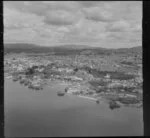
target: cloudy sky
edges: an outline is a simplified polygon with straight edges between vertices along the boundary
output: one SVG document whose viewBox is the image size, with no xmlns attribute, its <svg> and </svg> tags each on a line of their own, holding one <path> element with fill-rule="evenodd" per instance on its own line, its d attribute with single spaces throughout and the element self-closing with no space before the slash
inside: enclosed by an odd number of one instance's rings
<svg viewBox="0 0 150 138">
<path fill-rule="evenodd" d="M 48 46 L 51 46 L 65 44 L 85 44 L 91 46 L 96 46 L 109 48 L 117 48 L 138 46 L 142 44 L 142 1 L 6 1 L 3 2 L 4 12 L 4 43 L 30 43 Z"/>
</svg>

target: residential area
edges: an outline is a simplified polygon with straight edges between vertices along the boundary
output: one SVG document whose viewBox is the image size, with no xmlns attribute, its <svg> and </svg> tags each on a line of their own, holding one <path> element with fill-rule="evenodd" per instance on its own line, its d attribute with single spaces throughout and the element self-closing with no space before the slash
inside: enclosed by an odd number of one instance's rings
<svg viewBox="0 0 150 138">
<path fill-rule="evenodd" d="M 65 91 L 58 92 L 58 96 L 63 96 L 66 94 L 70 94 L 87 98 L 92 98 L 98 103 L 103 101 L 107 101 L 112 109 L 117 108 L 123 106 L 127 106 L 142 107 L 142 84 L 143 80 L 142 75 L 142 64 L 140 60 L 138 59 L 133 60 L 134 57 L 128 57 L 124 58 L 122 55 L 122 58 L 119 57 L 120 60 L 113 56 L 112 57 L 96 55 L 96 56 L 91 55 L 91 56 L 84 55 L 66 56 L 59 56 L 53 55 L 47 56 L 43 56 L 37 55 L 39 56 L 24 55 L 18 54 L 18 56 L 9 54 L 5 56 L 4 65 L 5 74 L 6 78 L 11 78 L 14 82 L 19 81 L 23 85 L 24 85 L 30 89 L 35 90 L 41 90 L 45 88 L 50 82 L 55 81 L 61 83 L 66 83 L 67 85 Z M 136 63 L 135 61 L 139 60 L 140 61 Z"/>
</svg>

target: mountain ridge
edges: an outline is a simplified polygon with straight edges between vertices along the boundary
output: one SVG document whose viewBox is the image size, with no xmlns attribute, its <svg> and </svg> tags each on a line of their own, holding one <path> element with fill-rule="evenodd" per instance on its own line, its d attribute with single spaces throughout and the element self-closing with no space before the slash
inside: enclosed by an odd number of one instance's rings
<svg viewBox="0 0 150 138">
<path fill-rule="evenodd" d="M 13 46 L 14 47 L 21 46 L 19 45 L 24 46 L 30 46 L 39 48 L 43 47 L 41 48 L 54 48 L 52 47 L 60 48 L 58 47 L 65 48 L 83 48 L 96 49 L 100 49 L 98 48 L 103 49 L 130 49 L 139 47 L 143 47 L 141 46 L 136 46 L 129 48 L 108 48 L 98 47 L 94 47 L 87 45 L 75 44 L 71 44 L 57 45 L 51 46 L 51 47 L 34 44 L 26 43 L 5 43 L 4 45 L 4 49 L 5 47 L 8 48 L 11 46 L 12 47 Z"/>
<path fill-rule="evenodd" d="M 110 48 L 94 47 L 92 47 L 85 45 L 78 45 L 72 44 L 64 45 L 60 45 L 49 47 L 47 47 L 39 45 L 24 43 L 10 44 L 4 44 L 4 52 L 7 53 L 13 52 L 16 53 L 20 53 L 22 52 L 27 53 L 25 52 L 30 53 L 34 52 L 41 53 L 46 53 L 50 52 L 62 54 L 65 53 L 75 54 L 86 53 L 92 53 L 96 54 L 108 53 L 106 54 L 113 53 L 117 53 L 134 52 L 141 53 L 142 51 L 142 46 L 138 46 L 130 48 L 120 48 L 116 49 Z"/>
</svg>

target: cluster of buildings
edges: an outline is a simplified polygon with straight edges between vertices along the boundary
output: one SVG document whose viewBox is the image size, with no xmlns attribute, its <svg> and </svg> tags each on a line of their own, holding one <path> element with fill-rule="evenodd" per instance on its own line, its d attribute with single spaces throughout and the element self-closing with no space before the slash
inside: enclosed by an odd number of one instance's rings
<svg viewBox="0 0 150 138">
<path fill-rule="evenodd" d="M 56 79 L 64 81 L 68 81 L 72 83 L 67 90 L 68 93 L 76 94 L 81 95 L 94 96 L 98 92 L 91 88 L 88 82 L 92 80 L 96 80 L 97 78 L 85 70 L 80 68 L 81 67 L 86 65 L 92 69 L 95 68 L 99 68 L 97 67 L 102 66 L 104 65 L 95 64 L 94 59 L 88 62 L 83 62 L 88 59 L 84 59 L 77 57 L 73 60 L 71 60 L 71 58 L 66 59 L 71 62 L 67 63 L 65 61 L 65 57 L 59 58 L 55 60 L 54 61 L 54 56 L 52 60 L 47 58 L 48 59 L 38 58 L 22 57 L 20 58 L 5 58 L 4 62 L 4 66 L 5 72 L 10 73 L 17 72 L 19 75 L 19 71 L 20 73 L 24 73 L 28 70 L 27 69 L 35 67 L 33 71 L 39 72 L 30 76 L 33 76 L 30 78 L 22 77 L 16 79 L 20 79 L 20 82 L 26 85 L 30 88 L 33 89 L 40 90 L 44 87 L 45 83 L 42 77 L 41 78 L 41 74 L 44 74 L 45 69 L 50 70 L 50 72 L 48 72 L 50 77 L 47 77 L 47 80 L 51 80 Z M 142 93 L 142 88 L 140 88 L 136 89 L 137 85 L 141 84 L 143 80 L 142 77 L 142 72 L 143 71 L 139 70 L 134 79 L 126 80 L 112 79 L 110 73 L 106 74 L 103 78 L 99 78 L 101 79 L 106 82 L 107 82 L 107 94 L 113 94 L 112 93 L 111 91 L 108 93 L 108 90 L 119 87 L 125 88 L 135 88 L 134 90 L 140 92 L 138 93 Z M 136 97 L 132 93 L 127 95 L 125 93 L 124 98 L 129 97 Z M 117 68 L 120 67 L 118 64 L 114 64 Z M 59 73 L 54 74 L 51 71 L 59 72 Z M 105 65 L 108 64 L 105 60 L 104 62 Z M 102 88 L 98 86 L 97 86 L 100 90 Z M 105 89 L 103 92 L 104 92 L 105 95 Z M 77 68 L 76 72 L 75 68 Z M 82 83 L 85 82 L 87 83 Z"/>
</svg>

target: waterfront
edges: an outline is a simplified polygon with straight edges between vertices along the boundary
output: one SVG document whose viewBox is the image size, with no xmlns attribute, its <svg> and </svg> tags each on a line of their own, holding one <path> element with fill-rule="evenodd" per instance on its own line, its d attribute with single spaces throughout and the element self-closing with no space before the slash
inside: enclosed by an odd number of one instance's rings
<svg viewBox="0 0 150 138">
<path fill-rule="evenodd" d="M 135 59 L 137 60 L 132 60 L 128 63 L 126 58 L 124 62 L 130 64 L 130 69 L 125 67 L 120 61 L 116 60 L 111 60 L 111 63 L 108 59 L 106 60 L 107 55 L 105 55 L 105 58 L 100 55 L 96 57 L 89 56 L 83 55 L 85 56 L 76 55 L 75 57 L 71 57 L 71 55 L 67 56 L 63 56 L 59 55 L 59 56 L 54 55 L 41 57 L 39 54 L 37 57 L 36 53 L 32 58 L 29 54 L 22 56 L 17 54 L 16 56 L 10 54 L 5 57 L 4 67 L 5 71 L 5 76 L 13 80 L 14 82 L 19 81 L 21 85 L 23 85 L 28 88 L 34 90 L 43 90 L 45 86 L 46 86 L 48 82 L 52 82 L 59 81 L 60 84 L 65 83 L 69 84 L 65 89 L 65 94 L 62 90 L 58 92 L 58 96 L 62 96 L 67 93 L 79 96 L 83 96 L 89 99 L 94 98 L 98 104 L 100 99 L 107 100 L 110 105 L 112 109 L 117 108 L 124 106 L 133 106 L 139 108 L 143 106 L 142 103 L 143 92 L 142 89 L 143 83 L 142 85 L 143 80 L 142 75 L 142 68 L 137 68 L 138 63 L 133 62 L 138 60 L 141 65 L 141 59 L 135 58 L 132 54 L 131 59 Z M 122 71 L 116 68 L 111 68 L 111 64 L 116 65 L 121 64 Z M 108 68 L 104 70 L 102 68 L 107 64 Z M 107 63 L 104 65 L 99 63 L 105 62 Z M 123 59 L 123 55 L 119 58 Z M 93 62 L 88 62 L 92 59 Z M 68 64 L 68 58 L 70 62 Z M 96 67 L 94 62 L 96 62 Z M 132 67 L 132 71 L 130 70 Z"/>
<path fill-rule="evenodd" d="M 123 107 L 113 110 L 110 109 L 108 104 L 103 103 L 97 104 L 93 100 L 89 100 L 84 98 L 79 98 L 73 95 L 66 95 L 62 97 L 57 96 L 57 91 L 62 90 L 66 87 L 62 85 L 57 86 L 53 84 L 51 88 L 51 85 L 47 85 L 43 90 L 38 91 L 34 91 L 25 87 L 17 82 L 13 82 L 12 80 L 5 79 L 5 125 L 5 136 L 17 137 L 36 136 L 120 136 L 143 136 L 143 117 L 142 108 Z"/>
<path fill-rule="evenodd" d="M 9 2 L 3 2 L 4 8 L 4 62 L 3 60 L 4 70 L 5 86 L 4 90 L 5 98 L 5 137 L 53 137 L 58 136 L 62 137 L 73 136 L 143 136 L 143 103 L 144 97 L 143 92 L 143 59 L 142 32 L 142 2 L 110 2 L 84 1 L 40 2 Z"/>
</svg>

